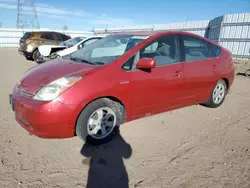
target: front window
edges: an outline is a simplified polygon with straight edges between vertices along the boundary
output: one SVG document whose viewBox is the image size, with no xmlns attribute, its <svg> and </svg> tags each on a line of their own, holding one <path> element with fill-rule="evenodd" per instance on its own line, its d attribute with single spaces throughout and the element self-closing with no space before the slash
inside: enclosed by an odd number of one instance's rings
<svg viewBox="0 0 250 188">
<path fill-rule="evenodd" d="M 75 52 L 70 55 L 70 59 L 80 62 L 82 62 L 94 64 L 98 64 L 102 65 L 110 63 L 117 59 L 130 49 L 135 46 L 140 42 L 145 39 L 149 37 L 148 36 L 144 36 L 128 34 L 129 35 L 111 35 L 104 38 L 93 43 L 92 43 L 85 47 Z"/>
<path fill-rule="evenodd" d="M 80 41 L 84 39 L 85 38 L 80 37 L 76 37 L 65 41 L 59 44 L 63 46 L 71 47 L 75 45 L 80 42 Z"/>
<path fill-rule="evenodd" d="M 179 47 L 178 36 L 176 35 L 165 35 L 167 36 L 160 37 L 147 46 L 140 50 L 140 58 L 154 58 L 156 61 L 156 66 L 160 66 L 164 65 L 173 64 L 180 62 L 180 54 Z"/>
</svg>

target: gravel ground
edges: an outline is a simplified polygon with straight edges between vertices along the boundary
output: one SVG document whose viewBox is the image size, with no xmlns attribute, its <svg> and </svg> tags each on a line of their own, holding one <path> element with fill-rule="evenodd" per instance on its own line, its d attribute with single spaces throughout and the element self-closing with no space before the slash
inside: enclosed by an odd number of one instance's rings
<svg viewBox="0 0 250 188">
<path fill-rule="evenodd" d="M 8 95 L 24 71 L 35 64 L 18 54 L 16 49 L 0 49 L 0 60 L 0 84 L 1 88 L 0 95 L 0 188 L 6 187 L 11 188 L 78 188 L 82 187 L 95 188 L 103 187 L 112 188 L 134 187 L 143 188 L 173 188 L 177 187 L 186 188 L 206 187 L 213 188 L 250 188 L 250 79 L 241 76 L 237 76 L 232 89 L 221 108 L 211 109 L 197 105 L 131 122 L 123 125 L 121 129 L 121 133 L 113 142 L 97 147 L 90 147 L 81 142 L 77 137 L 68 139 L 58 140 L 41 139 L 35 136 L 31 136 L 15 122 L 14 115 L 8 102 Z M 119 182 L 114 187 L 113 182 Z"/>
</svg>

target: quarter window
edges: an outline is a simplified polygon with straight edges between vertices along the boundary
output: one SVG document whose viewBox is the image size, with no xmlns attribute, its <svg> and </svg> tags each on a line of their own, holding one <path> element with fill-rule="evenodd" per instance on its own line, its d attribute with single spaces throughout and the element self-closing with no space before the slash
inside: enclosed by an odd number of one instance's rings
<svg viewBox="0 0 250 188">
<path fill-rule="evenodd" d="M 132 69 L 135 57 L 135 55 L 133 56 L 121 67 L 125 70 L 127 70 L 127 71 Z"/>
<path fill-rule="evenodd" d="M 60 33 L 57 34 L 60 35 L 60 39 L 61 37 L 63 41 L 69 40 L 70 38 L 70 37 L 64 34 Z"/>
<path fill-rule="evenodd" d="M 54 40 L 58 41 L 62 41 L 61 37 L 59 37 L 61 36 L 55 33 L 53 33 L 53 36 Z"/>
<path fill-rule="evenodd" d="M 209 57 L 209 52 L 207 46 L 207 42 L 195 37 L 184 35 L 182 35 L 183 42 L 184 46 L 184 53 L 185 61 L 193 61 L 205 59 Z"/>
<path fill-rule="evenodd" d="M 220 48 L 217 46 L 213 44 L 209 43 L 208 42 L 208 46 L 210 54 L 210 58 L 214 58 L 219 56 L 221 52 L 221 48 Z"/>
<path fill-rule="evenodd" d="M 150 58 L 154 58 L 156 61 L 156 66 L 159 66 L 163 65 L 172 64 L 176 63 L 180 61 L 179 48 L 178 36 L 174 35 L 166 35 L 168 36 L 164 36 L 157 39 L 147 46 L 140 50 L 140 58 L 145 58 L 143 57 Z"/>
</svg>

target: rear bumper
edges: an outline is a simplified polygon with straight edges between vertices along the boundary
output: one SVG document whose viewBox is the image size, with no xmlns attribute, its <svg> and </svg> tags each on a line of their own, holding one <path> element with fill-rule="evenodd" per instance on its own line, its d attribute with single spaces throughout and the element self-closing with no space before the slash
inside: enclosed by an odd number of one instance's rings
<svg viewBox="0 0 250 188">
<path fill-rule="evenodd" d="M 71 105 L 67 105 L 57 101 L 44 102 L 40 101 L 33 100 L 32 98 L 27 98 L 20 96 L 17 92 L 13 92 L 13 94 L 9 96 L 10 103 L 15 114 L 15 119 L 24 129 L 30 133 L 42 138 L 67 138 L 75 136 L 75 120 L 72 115 L 74 111 L 75 107 Z"/>
</svg>

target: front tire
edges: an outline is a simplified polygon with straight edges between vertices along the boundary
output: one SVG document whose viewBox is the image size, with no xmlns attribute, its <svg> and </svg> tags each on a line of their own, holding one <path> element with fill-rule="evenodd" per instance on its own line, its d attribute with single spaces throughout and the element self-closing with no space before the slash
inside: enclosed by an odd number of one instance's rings
<svg viewBox="0 0 250 188">
<path fill-rule="evenodd" d="M 76 135 L 82 139 L 84 141 L 89 144 L 96 145 L 102 144 L 107 142 L 110 141 L 117 132 L 121 123 L 122 123 L 124 116 L 124 107 L 119 103 L 109 99 L 105 98 L 101 98 L 94 101 L 87 105 L 84 109 L 80 114 L 77 121 L 76 126 Z"/>
<path fill-rule="evenodd" d="M 32 56 L 33 60 L 37 62 L 38 59 L 40 55 L 40 53 L 37 48 L 33 53 Z"/>
<path fill-rule="evenodd" d="M 206 106 L 212 108 L 216 108 L 220 106 L 224 102 L 227 92 L 228 89 L 225 80 L 222 79 L 218 81 L 213 89 L 213 90 L 210 95 L 209 99 L 207 103 L 205 103 Z"/>
</svg>

